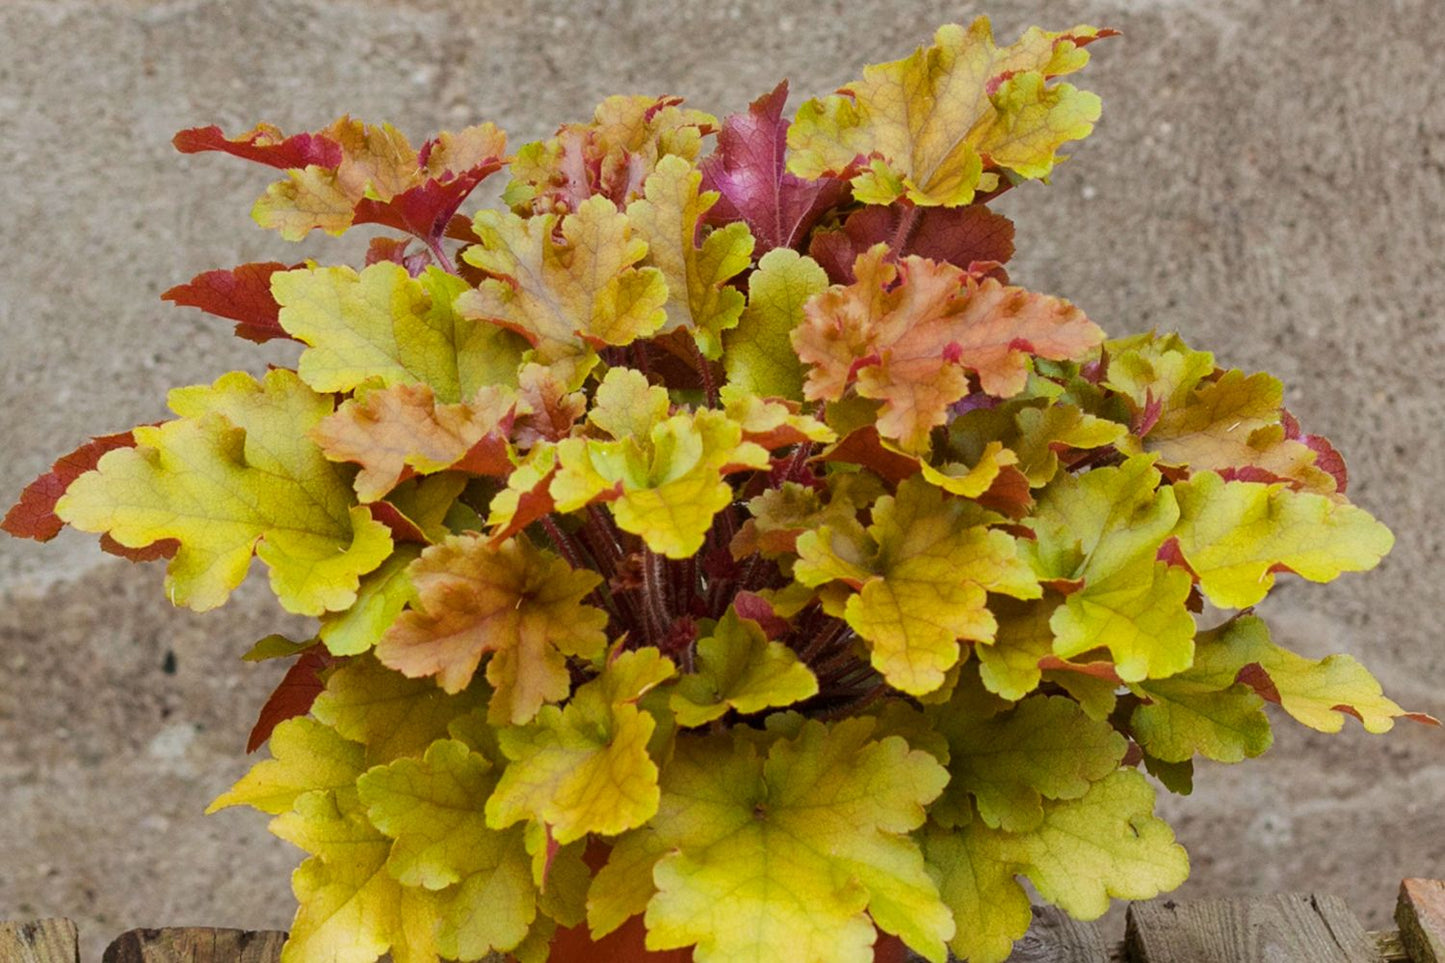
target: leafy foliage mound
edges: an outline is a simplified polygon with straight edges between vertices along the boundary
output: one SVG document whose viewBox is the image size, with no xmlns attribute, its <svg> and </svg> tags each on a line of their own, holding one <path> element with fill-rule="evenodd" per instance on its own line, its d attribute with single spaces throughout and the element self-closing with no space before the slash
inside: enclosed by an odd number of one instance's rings
<svg viewBox="0 0 1445 963">
<path fill-rule="evenodd" d="M 305 850 L 287 961 L 475 960 L 495 950 L 539 962 L 558 927 L 587 926 L 598 938 L 642 914 L 650 948 L 694 947 L 697 961 L 868 961 L 880 929 L 932 960 L 1001 961 L 1031 921 L 1022 881 L 1081 919 L 1179 885 L 1188 869 L 1144 773 L 1187 793 L 1195 757 L 1234 763 L 1269 748 L 1268 702 L 1308 727 L 1335 732 L 1348 714 L 1379 733 L 1403 713 L 1349 656 L 1311 660 L 1278 647 L 1251 613 L 1282 573 L 1320 582 L 1374 566 L 1393 542 L 1388 530 L 1347 500 L 1343 460 L 1286 412 L 1277 379 L 1227 368 L 1170 334 L 1107 338 L 1075 305 L 1009 284 L 1013 226 L 988 203 L 1022 182 L 1043 179 L 1099 117 L 1099 99 L 1057 79 L 1081 68 L 1101 30 L 1037 31 L 999 48 L 983 21 L 940 29 L 932 44 L 784 117 L 785 84 L 721 123 L 671 97 L 609 97 L 591 119 L 508 154 L 503 133 L 485 124 L 412 146 L 396 129 L 343 118 L 318 133 L 182 131 L 177 148 L 228 153 L 284 171 L 255 205 L 254 219 L 288 239 L 378 225 L 362 268 L 269 262 L 202 274 L 164 297 L 233 321 L 242 338 L 296 342 L 296 365 L 172 391 L 172 420 L 93 440 L 32 485 L 4 521 L 9 532 L 45 540 L 67 523 L 131 558 L 167 557 L 170 600 L 198 611 L 223 605 L 258 557 L 283 608 L 318 619 L 313 640 L 262 639 L 247 658 L 293 660 L 251 739 L 271 753 L 213 806 L 248 805 L 274 815 L 273 832 Z M 496 173 L 508 176 L 502 208 L 457 214 L 474 188 Z"/>
</svg>

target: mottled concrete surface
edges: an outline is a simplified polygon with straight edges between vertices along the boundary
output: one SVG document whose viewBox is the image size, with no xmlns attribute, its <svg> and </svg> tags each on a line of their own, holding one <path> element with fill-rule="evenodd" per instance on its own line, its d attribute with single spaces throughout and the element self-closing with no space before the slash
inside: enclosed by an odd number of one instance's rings
<svg viewBox="0 0 1445 963">
<path fill-rule="evenodd" d="M 394 121 L 413 137 L 482 118 L 501 123 L 519 143 L 586 114 L 607 92 L 675 92 L 717 113 L 736 109 L 786 75 L 797 95 L 824 92 L 851 77 L 862 62 L 902 56 L 940 23 L 990 11 L 976 2 L 508 2 L 9 0 L 0 4 L 0 182 L 5 214 L 0 250 L 0 498 L 8 499 L 55 456 L 90 435 L 160 418 L 165 387 L 286 358 L 231 339 L 227 325 L 157 302 L 159 292 L 201 270 L 258 259 L 337 254 L 332 240 L 295 248 L 252 226 L 246 214 L 268 175 L 221 156 L 179 157 L 167 145 L 174 129 L 213 121 L 236 131 L 264 118 L 291 130 L 323 124 L 341 112 Z M 1105 98 L 1105 120 L 1048 187 L 1016 191 L 1002 206 L 1020 225 L 1016 281 L 1072 298 L 1109 330 L 1177 329 L 1230 364 L 1273 370 L 1287 380 L 1291 408 L 1350 457 L 1355 498 L 1396 528 L 1400 543 L 1381 569 L 1328 586 L 1288 585 L 1270 609 L 1281 634 L 1307 653 L 1350 652 L 1365 658 L 1400 701 L 1441 714 L 1445 653 L 1437 633 L 1441 546 L 1438 480 L 1445 476 L 1442 234 L 1445 199 L 1445 11 L 1437 0 L 1014 0 L 993 10 L 1001 37 L 1030 24 L 1109 23 L 1127 35 L 1099 46 L 1085 82 Z M 104 938 L 128 926 L 195 923 L 282 927 L 290 916 L 286 874 L 296 857 L 250 812 L 202 817 L 203 806 L 244 768 L 238 749 L 275 669 L 243 666 L 236 658 L 249 642 L 284 623 L 254 585 L 227 611 L 203 617 L 161 609 L 159 571 L 105 561 L 84 538 L 43 545 L 0 541 L 0 917 L 68 915 L 80 921 L 92 959 Z M 1445 740 L 1413 726 L 1385 737 L 1300 735 L 1286 726 L 1272 755 L 1242 767 L 1201 770 L 1196 796 L 1167 803 L 1196 864 L 1187 894 L 1322 888 L 1346 895 L 1372 926 L 1384 926 L 1401 875 L 1445 876 Z"/>
</svg>

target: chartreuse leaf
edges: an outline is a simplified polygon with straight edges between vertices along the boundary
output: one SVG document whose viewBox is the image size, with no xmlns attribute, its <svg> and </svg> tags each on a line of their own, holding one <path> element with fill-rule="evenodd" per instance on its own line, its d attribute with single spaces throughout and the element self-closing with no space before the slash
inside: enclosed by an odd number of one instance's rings
<svg viewBox="0 0 1445 963">
<path fill-rule="evenodd" d="M 768 451 L 755 443 L 743 441 L 743 428 L 720 411 L 701 409 L 656 420 L 645 434 L 630 434 L 612 441 L 580 438 L 563 439 L 556 448 L 560 467 L 550 489 L 559 512 L 572 512 L 606 496 L 619 528 L 641 536 L 649 549 L 672 558 L 688 558 L 699 550 L 716 514 L 733 501 L 733 490 L 723 475 L 728 470 L 768 468 Z"/>
<path fill-rule="evenodd" d="M 308 792 L 297 798 L 294 809 L 277 817 L 270 825 L 271 832 L 312 854 L 294 872 L 291 883 L 299 904 L 281 959 L 284 963 L 304 963 L 319 959 L 345 963 L 370 963 L 389 950 L 397 963 L 433 963 L 439 956 L 435 936 L 439 921 L 436 895 L 423 889 L 403 886 L 386 870 L 392 842 L 371 824 L 353 786 L 342 790 Z"/>
<path fill-rule="evenodd" d="M 565 708 L 545 705 L 531 724 L 499 731 L 500 748 L 510 761 L 486 807 L 488 824 L 499 829 L 529 818 L 547 826 L 553 838 L 563 845 L 591 833 L 611 835 L 639 826 L 652 816 L 658 804 L 658 770 L 646 749 L 656 724 L 651 716 L 635 705 L 645 693 L 673 676 L 675 665 L 652 647 L 618 655 L 597 678 L 578 688 Z"/>
<path fill-rule="evenodd" d="M 626 213 L 636 231 L 648 246 L 647 261 L 662 272 L 670 292 L 665 306 L 667 320 L 658 333 L 689 330 L 704 355 L 715 360 L 722 355 L 721 333 L 736 326 L 744 304 L 744 294 L 726 283 L 750 265 L 754 242 L 747 225 L 737 221 L 707 233 L 700 246 L 696 244 L 700 222 L 717 201 L 717 192 L 699 192 L 703 174 L 686 159 L 675 155 L 662 158 L 644 184 L 645 197 L 628 205 Z"/>
<path fill-rule="evenodd" d="M 968 821 L 972 808 L 967 798 L 971 795 L 985 824 L 1017 833 L 1037 828 L 1044 818 L 1044 799 L 1077 799 L 1085 794 L 1091 785 L 1118 769 L 1128 742 L 1106 722 L 1089 719 L 1071 698 L 1033 696 L 1002 712 L 982 710 L 970 700 L 956 698 L 931 710 L 936 728 L 948 739 L 950 780 L 947 789 L 930 813 L 943 826 L 958 826 Z"/>
<path fill-rule="evenodd" d="M 647 947 L 661 950 L 694 944 L 697 963 L 787 959 L 805 963 L 864 963 L 871 960 L 875 924 L 938 963 L 945 959 L 944 941 L 953 935 L 953 925 L 909 833 L 924 822 L 924 806 L 937 797 L 948 777 L 935 758 L 895 737 L 873 740 L 874 720 L 853 717 L 829 726 L 813 720 L 802 722 L 795 736 L 775 735 L 770 744 L 742 729 L 711 736 L 679 735 L 675 755 L 664 772 L 662 802 L 650 825 L 668 851 L 652 872 L 658 890 L 646 907 Z"/>
<path fill-rule="evenodd" d="M 1012 536 L 979 524 L 980 510 L 970 502 L 948 496 L 916 476 L 899 485 L 897 495 L 880 498 L 873 507 L 873 523 L 865 533 L 857 523 L 821 527 L 798 538 L 795 578 L 805 585 L 815 586 L 840 579 L 856 591 L 847 598 L 845 616 L 849 624 L 869 645 L 872 663 L 892 686 L 917 696 L 937 689 L 960 656 L 959 639 L 991 641 L 997 626 L 986 602 L 989 591 L 1026 598 L 1039 598 L 1041 590 Z"/>
<path fill-rule="evenodd" d="M 680 726 L 701 726 L 726 714 L 730 709 L 745 714 L 758 712 L 766 708 L 786 706 L 818 694 L 818 684 L 813 672 L 784 644 L 769 640 L 756 622 L 741 617 L 731 607 L 711 634 L 698 641 L 696 651 L 697 671 L 681 677 L 670 699 L 670 705 Z"/>
<path fill-rule="evenodd" d="M 316 719 L 334 729 L 340 736 L 364 745 L 367 765 L 381 765 L 403 757 L 421 756 L 434 741 L 446 738 L 450 723 L 486 702 L 490 692 L 486 686 L 476 682 L 458 695 L 446 694 L 428 679 L 411 679 L 382 665 L 373 656 L 367 655 L 347 661 L 331 673 L 311 710 Z"/>
<path fill-rule="evenodd" d="M 990 601 L 990 608 L 999 623 L 992 642 L 976 644 L 973 650 L 979 661 L 979 675 L 985 687 L 1006 700 L 1018 701 L 1039 686 L 1042 674 L 1039 664 L 1041 660 L 1053 654 L 1053 631 L 1049 622 L 1059 602 L 1056 598 L 1022 601 L 1002 597 Z"/>
<path fill-rule="evenodd" d="M 1036 398 L 970 411 L 955 418 L 949 425 L 948 455 L 971 465 L 981 463 L 989 446 L 1000 444 L 1018 457 L 1015 465 L 1025 476 L 1032 488 L 1041 488 L 1054 478 L 1060 466 L 1059 451 L 1068 449 L 1089 450 L 1119 443 L 1128 436 L 1127 426 L 1086 413 L 1076 405 L 1060 402 L 1041 405 Z"/>
<path fill-rule="evenodd" d="M 777 248 L 764 255 L 748 279 L 748 299 L 736 327 L 723 335 L 723 362 L 729 384 L 759 396 L 801 401 L 804 371 L 790 341 L 791 333 L 804 319 L 804 306 L 810 298 L 829 287 L 827 275 L 815 261 L 787 248 Z"/>
<path fill-rule="evenodd" d="M 988 830 L 976 819 L 962 829 L 943 830 L 930 823 L 919 836 L 928 866 L 934 871 L 942 900 L 951 909 L 955 924 L 955 936 L 948 942 L 953 954 L 972 963 L 1003 963 L 1010 957 L 1014 942 L 1024 936 L 1033 920 L 1029 896 L 1015 878 L 1022 868 L 1013 862 L 1005 844 L 1006 834 Z"/>
<path fill-rule="evenodd" d="M 1012 941 L 1022 936 L 1029 926 L 1028 900 L 1014 875 L 1025 875 L 1044 899 L 1078 919 L 1091 920 L 1106 912 L 1111 898 L 1144 900 L 1180 885 L 1188 874 L 1188 858 L 1166 823 L 1153 815 L 1154 792 L 1139 772 L 1122 769 L 1098 781 L 1080 798 L 1046 802 L 1042 821 L 1032 831 L 1013 833 L 992 829 L 976 819 L 962 829 L 945 831 L 931 826 L 922 834 L 929 865 L 939 875 L 939 888 L 958 922 L 957 934 L 949 944 L 955 953 L 975 963 L 1000 963 L 1008 957 Z"/>
<path fill-rule="evenodd" d="M 286 610 L 309 616 L 348 608 L 355 600 L 360 577 L 383 563 L 393 548 L 387 528 L 354 503 L 346 473 L 326 460 L 304 433 L 332 411 L 332 399 L 312 392 L 292 372 L 277 369 L 258 382 L 243 371 L 226 374 L 212 385 L 175 389 L 168 400 L 180 419 L 135 429 L 136 447 L 109 451 L 93 470 L 75 479 L 55 507 L 59 517 L 79 530 L 107 533 L 124 547 L 139 548 L 172 538 L 180 545 L 167 570 L 168 593 L 175 604 L 203 611 L 222 605 L 245 577 L 253 553 L 269 567 L 271 587 Z"/>
<path fill-rule="evenodd" d="M 859 396 L 884 402 L 877 418 L 877 432 L 911 452 L 927 451 L 930 431 L 946 422 L 950 406 L 969 393 L 968 371 L 975 373 L 984 392 L 1004 399 L 1025 389 L 1032 357 L 1065 360 L 1083 358 L 1103 341 L 1103 332 L 1068 301 L 999 284 L 993 277 L 980 280 L 953 265 L 910 256 L 895 264 L 887 244 L 879 244 L 860 255 L 854 266 L 856 281 L 847 287 L 836 286 L 813 298 L 805 308 L 805 320 L 790 336 L 799 359 L 811 367 L 804 390 L 807 399 L 837 401 L 853 380 Z"/>
<path fill-rule="evenodd" d="M 437 947 L 447 959 L 478 959 L 493 950 L 509 950 L 525 939 L 537 914 L 537 895 L 522 826 L 499 830 L 488 827 L 483 806 L 497 784 L 498 772 L 486 757 L 456 740 L 442 739 L 431 744 L 422 759 L 405 758 L 367 771 L 358 782 L 359 797 L 372 824 L 394 840 L 386 865 L 391 875 L 403 885 L 437 891 Z"/>
<path fill-rule="evenodd" d="M 1161 545 L 1174 530 L 1180 512 L 1171 487 L 1156 489 L 1161 478 L 1148 456 L 1129 458 L 1123 465 L 1057 478 L 1041 495 L 1036 512 L 1027 522 L 1038 537 L 1030 546 L 1039 578 L 1083 582 L 1052 615 L 1055 654 L 1067 658 L 1101 647 L 1109 650 L 1120 677 L 1128 682 L 1168 676 L 1188 668 L 1192 659 L 1194 622 L 1185 605 L 1192 583 L 1187 571 L 1156 560 Z"/>
<path fill-rule="evenodd" d="M 485 385 L 515 385 L 523 344 L 520 339 L 499 327 L 459 315 L 453 302 L 469 288 L 464 280 L 432 267 L 414 279 L 403 266 L 383 260 L 358 272 L 348 267 L 312 267 L 278 273 L 272 276 L 272 291 L 281 307 L 279 321 L 288 333 L 307 344 L 297 368 L 303 381 L 320 392 L 346 392 L 375 377 L 385 386 L 418 382 L 430 385 L 439 401 L 453 404 L 471 398 Z"/>
<path fill-rule="evenodd" d="M 1225 480 L 1215 472 L 1201 472 L 1173 487 L 1178 500 L 1180 515 L 1175 534 L 1182 552 L 1199 579 L 1201 591 L 1216 605 L 1240 609 L 1260 602 L 1274 585 L 1274 571 L 1287 570 L 1315 582 L 1328 582 L 1344 572 L 1371 570 L 1394 544 L 1392 533 L 1361 508 L 1317 494 L 1295 491 L 1284 485 Z"/>
<path fill-rule="evenodd" d="M 604 197 L 591 197 L 565 218 L 549 214 L 525 219 L 504 211 L 482 210 L 473 224 L 480 243 L 465 248 L 463 259 L 492 276 L 457 299 L 457 307 L 464 317 L 484 319 L 518 332 L 533 346 L 532 359 L 547 366 L 563 362 L 568 382 L 575 388 L 595 360 L 593 349 L 608 345 L 623 345 L 656 332 L 667 320 L 668 285 L 661 271 L 653 267 L 637 268 L 649 245 L 635 233 L 627 217 Z"/>
<path fill-rule="evenodd" d="M 1235 681 L 1246 663 L 1239 662 L 1232 647 L 1219 638 L 1240 631 L 1236 622 L 1203 634 L 1196 639 L 1194 663 L 1189 669 L 1166 679 L 1140 681 L 1129 688 L 1147 701 L 1134 709 L 1129 722 L 1134 738 L 1149 755 L 1166 763 L 1183 763 L 1198 754 L 1219 762 L 1233 763 L 1264 753 L 1272 744 L 1272 733 L 1262 697 L 1246 685 Z"/>
<path fill-rule="evenodd" d="M 268 745 L 272 758 L 259 762 L 229 790 L 213 801 L 207 809 L 208 813 L 232 806 L 246 805 L 273 815 L 288 811 L 302 794 L 313 791 L 351 787 L 364 768 L 364 747 L 345 738 L 333 728 L 305 715 L 281 721 L 272 732 Z"/>
<path fill-rule="evenodd" d="M 543 703 L 565 699 L 571 688 L 565 657 L 569 655 L 593 658 L 603 653 L 607 613 L 582 601 L 602 580 L 596 572 L 573 569 L 564 559 L 519 537 L 494 545 L 470 532 L 427 548 L 407 572 L 418 601 L 391 626 L 375 650 L 382 663 L 412 678 L 435 676 L 446 692 L 459 693 L 469 685 L 484 655 L 491 654 L 485 675 L 494 689 L 488 716 L 493 723 L 520 724 L 533 718 Z"/>
<path fill-rule="evenodd" d="M 1273 644 L 1264 621 L 1254 617 L 1241 617 L 1209 634 L 1208 645 L 1219 649 L 1209 657 L 1224 672 L 1234 665 L 1236 676 L 1257 690 L 1264 698 L 1277 703 L 1298 722 L 1322 732 L 1333 733 L 1341 730 L 1345 715 L 1355 716 L 1369 733 L 1382 733 L 1392 729 L 1395 717 L 1407 715 L 1401 707 L 1382 695 L 1380 684 L 1359 662 L 1347 655 L 1333 655 L 1314 661 Z"/>
<path fill-rule="evenodd" d="M 362 578 L 355 603 L 345 611 L 328 613 L 321 618 L 317 636 L 333 655 L 344 656 L 356 655 L 367 651 L 375 645 L 415 594 L 406 573 L 410 565 L 420 555 L 420 549 L 413 545 L 398 545 L 390 558 L 374 571 Z"/>
<path fill-rule="evenodd" d="M 591 934 L 597 939 L 614 931 L 628 919 L 645 911 L 648 903 L 657 891 L 652 874 L 654 865 L 669 851 L 669 846 L 654 828 L 649 824 L 622 834 L 609 852 L 607 862 L 593 878 L 587 894 L 587 920 Z"/>
<path fill-rule="evenodd" d="M 730 383 L 720 388 L 719 395 L 727 416 L 741 426 L 744 438 L 770 450 L 808 442 L 826 444 L 837 441 L 835 433 L 823 422 L 811 416 L 799 413 L 800 405 L 794 402 L 762 398 Z"/>
<path fill-rule="evenodd" d="M 1089 58 L 1079 48 L 1101 35 L 1098 30 L 1082 26 L 1061 35 L 1032 30 L 1011 47 L 996 48 L 987 18 L 979 18 L 968 28 L 953 24 L 938 29 L 934 44 L 898 61 L 865 67 L 862 79 L 843 88 L 841 94 L 804 103 L 788 133 L 790 171 L 804 177 L 850 172 L 858 160 L 873 157 L 870 167 L 853 179 L 854 198 L 869 204 L 888 204 L 901 197 L 921 206 L 955 206 L 970 203 L 978 190 L 992 190 L 999 178 L 985 169 L 1009 171 L 1021 178 L 1045 178 L 1060 158 L 1056 150 L 1066 142 L 1088 136 L 1101 111 L 1098 97 L 1065 84 L 1047 86 L 1047 79 L 1080 69 Z"/>
</svg>

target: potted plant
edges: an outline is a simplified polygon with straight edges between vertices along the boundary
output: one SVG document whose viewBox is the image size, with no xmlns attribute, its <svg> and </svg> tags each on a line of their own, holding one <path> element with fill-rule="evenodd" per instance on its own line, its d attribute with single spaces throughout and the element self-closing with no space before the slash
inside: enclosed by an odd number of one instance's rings
<svg viewBox="0 0 1445 963">
<path fill-rule="evenodd" d="M 394 129 L 343 118 L 317 133 L 182 131 L 178 149 L 227 153 L 283 170 L 252 212 L 286 239 L 377 226 L 362 267 L 266 262 L 203 274 L 164 296 L 233 321 L 242 338 L 296 342 L 296 365 L 171 391 L 172 420 L 94 439 L 32 484 L 3 521 L 9 533 L 46 540 L 67 523 L 128 558 L 166 558 L 170 601 L 201 611 L 223 605 L 258 557 L 283 608 L 317 619 L 312 639 L 262 638 L 246 658 L 291 660 L 250 739 L 271 752 L 212 807 L 247 804 L 275 816 L 270 828 L 308 853 L 292 880 L 299 904 L 285 959 L 369 963 L 388 951 L 398 960 L 788 960 L 844 963 L 903 958 L 1003 960 L 1031 921 L 1025 879 L 1042 898 L 1083 919 L 1179 885 L 1188 867 L 1146 779 L 1188 793 L 1195 757 L 1234 763 L 1269 748 L 1268 702 L 1312 728 L 1336 732 L 1349 714 L 1377 733 L 1405 714 L 1349 656 L 1311 660 L 1277 646 L 1252 611 L 1281 575 L 1319 581 L 1373 567 L 1393 542 L 1388 529 L 1348 501 L 1342 457 L 1289 416 L 1276 378 L 1224 367 L 1172 334 L 1109 338 L 1075 305 L 1009 284 L 1014 228 L 989 202 L 1052 171 L 1063 145 L 1090 134 L 1100 101 L 1066 82 L 1108 30 L 1031 31 L 1000 48 L 985 21 L 939 29 L 933 43 L 785 116 L 785 83 L 722 123 L 672 97 L 609 97 L 591 119 L 509 154 L 503 134 L 487 123 L 412 146 Z M 502 208 L 459 213 L 474 188 L 493 175 L 507 178 Z"/>
</svg>

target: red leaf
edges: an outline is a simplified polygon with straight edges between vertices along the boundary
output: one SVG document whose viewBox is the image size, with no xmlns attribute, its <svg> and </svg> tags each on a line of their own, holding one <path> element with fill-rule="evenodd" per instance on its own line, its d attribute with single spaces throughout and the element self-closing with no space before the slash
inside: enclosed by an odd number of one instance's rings
<svg viewBox="0 0 1445 963">
<path fill-rule="evenodd" d="M 876 427 L 868 426 L 854 431 L 825 451 L 817 460 L 825 462 L 842 462 L 859 465 L 868 468 L 888 483 L 895 485 L 920 471 L 919 459 L 884 448 Z"/>
<path fill-rule="evenodd" d="M 789 622 L 777 615 L 772 605 L 764 598 L 750 591 L 740 591 L 734 598 L 732 606 L 740 617 L 754 621 L 760 626 L 769 640 L 776 640 L 786 634 L 791 626 Z"/>
<path fill-rule="evenodd" d="M 24 489 L 18 501 L 7 513 L 0 528 L 14 536 L 49 541 L 57 535 L 64 524 L 54 512 L 55 505 L 76 478 L 95 468 L 102 455 L 114 449 L 134 447 L 135 441 L 131 431 L 97 437 L 58 459 L 47 473 L 40 476 Z"/>
<path fill-rule="evenodd" d="M 144 562 L 172 558 L 180 548 L 180 540 L 172 538 L 161 539 L 140 548 L 133 548 L 120 544 L 108 532 L 100 535 L 99 544 L 101 549 L 109 554 L 135 562 Z"/>
<path fill-rule="evenodd" d="M 952 264 L 980 278 L 991 276 L 1007 284 L 1008 277 L 1002 266 L 1014 253 L 1014 227 L 1012 221 L 980 204 L 956 208 L 918 209 L 911 228 L 902 224 L 908 209 L 897 203 L 892 206 L 867 206 L 852 214 L 841 229 L 817 232 L 813 237 L 808 253 L 824 267 L 833 283 L 852 284 L 855 279 L 853 267 L 857 256 L 879 242 L 889 242 L 894 258 L 915 255 Z M 900 227 L 906 227 L 900 238 Z"/>
<path fill-rule="evenodd" d="M 809 181 L 785 171 L 786 138 L 790 123 L 781 116 L 789 89 L 785 81 L 750 105 L 748 112 L 728 116 L 718 134 L 718 150 L 700 164 L 704 190 L 715 190 L 722 196 L 706 215 L 706 222 L 715 226 L 741 220 L 747 223 L 756 240 L 755 258 L 774 248 L 797 246 L 823 212 L 839 204 L 847 194 L 846 181 L 831 176 Z"/>
<path fill-rule="evenodd" d="M 442 179 L 433 178 L 406 190 L 385 201 L 365 197 L 356 204 L 354 224 L 375 223 L 411 233 L 423 239 L 438 239 L 443 236 L 459 206 L 481 181 L 505 165 L 501 157 L 489 157 L 470 169 Z"/>
<path fill-rule="evenodd" d="M 197 275 L 190 282 L 170 288 L 160 297 L 179 306 L 195 307 L 214 315 L 236 321 L 236 336 L 258 343 L 291 337 L 279 324 L 279 305 L 271 294 L 270 281 L 274 273 L 305 265 L 287 265 L 279 262 L 246 263 L 230 270 L 214 270 Z"/>
<path fill-rule="evenodd" d="M 408 238 L 375 237 L 369 243 L 365 261 L 366 266 L 385 261 L 395 263 L 405 267 L 410 275 L 414 277 L 419 276 L 432 261 L 431 253 L 424 249 L 408 255 L 407 249 L 414 239 Z"/>
<path fill-rule="evenodd" d="M 214 125 L 183 130 L 174 135 L 172 143 L 183 154 L 217 151 L 281 169 L 303 168 L 309 165 L 336 167 L 342 162 L 343 152 L 340 144 L 320 134 L 304 133 L 284 137 L 279 129 L 267 124 L 260 124 L 251 131 L 236 138 L 227 139 L 220 127 Z"/>
<path fill-rule="evenodd" d="M 419 526 L 393 505 L 385 501 L 376 501 L 367 506 L 375 520 L 380 521 L 389 528 L 395 542 L 428 545 L 433 544 L 432 540 L 423 532 Z"/>
<path fill-rule="evenodd" d="M 324 687 L 318 673 L 335 660 L 324 648 L 318 645 L 304 651 L 288 671 L 261 709 L 258 719 L 249 736 L 246 748 L 247 753 L 253 752 L 267 741 L 275 727 L 285 720 L 306 714 Z"/>
<path fill-rule="evenodd" d="M 1269 674 L 1258 662 L 1243 666 L 1236 675 L 1235 682 L 1247 685 L 1265 700 L 1278 705 L 1281 701 L 1280 694 Z"/>
</svg>

